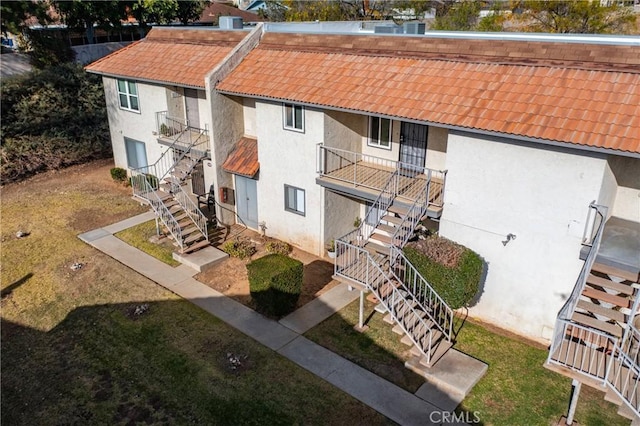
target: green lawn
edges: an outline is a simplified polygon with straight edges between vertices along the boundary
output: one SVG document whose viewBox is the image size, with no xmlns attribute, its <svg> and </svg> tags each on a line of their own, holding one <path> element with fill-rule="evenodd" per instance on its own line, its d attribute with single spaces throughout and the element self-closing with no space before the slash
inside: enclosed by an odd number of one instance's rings
<svg viewBox="0 0 640 426">
<path fill-rule="evenodd" d="M 124 230 L 115 234 L 115 236 L 132 246 L 137 248 L 142 251 L 173 267 L 180 266 L 179 262 L 173 259 L 172 254 L 175 248 L 169 239 L 165 238 L 161 243 L 153 243 L 148 240 L 156 235 L 156 228 L 155 221 L 152 220 Z"/>
<path fill-rule="evenodd" d="M 368 407 L 196 307 L 80 241 L 77 234 L 121 220 L 144 211 L 130 196 L 130 190 L 114 184 L 109 177 L 109 162 L 101 162 L 40 176 L 24 184 L 4 186 L 2 196 L 2 264 L 1 423 L 8 425 L 66 424 L 194 424 L 221 425 L 256 424 L 390 424 L 388 420 Z M 139 316 L 133 315 L 135 307 L 148 304 L 148 312 Z M 19 239 L 14 234 L 20 229 L 31 233 L 28 237 Z M 69 268 L 76 261 L 84 266 L 75 272 Z"/>
<path fill-rule="evenodd" d="M 544 368 L 547 350 L 520 340 L 491 332 L 479 325 L 467 321 L 459 334 L 455 348 L 488 364 L 488 371 L 463 402 L 459 408 L 470 413 L 477 411 L 483 425 L 548 425 L 566 415 L 571 387 L 571 380 Z M 370 327 L 365 333 L 358 333 L 352 328 L 358 321 L 358 301 L 355 301 L 304 335 L 311 339 L 411 392 L 415 391 L 424 380 L 405 368 L 403 360 L 408 356 L 408 347 L 399 342 L 401 337 L 391 331 L 391 326 L 384 322 L 381 314 L 375 313 L 369 322 Z M 604 401 L 605 394 L 583 385 L 576 414 L 576 420 L 584 425 L 628 425 L 629 421 L 617 414 L 617 406 Z M 374 305 L 367 302 L 364 310 L 368 315 L 373 311 Z"/>
</svg>

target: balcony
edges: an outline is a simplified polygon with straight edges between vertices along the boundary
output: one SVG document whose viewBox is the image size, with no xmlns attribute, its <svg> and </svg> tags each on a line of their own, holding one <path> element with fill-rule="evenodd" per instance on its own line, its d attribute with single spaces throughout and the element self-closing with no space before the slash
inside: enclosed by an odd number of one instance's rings
<svg viewBox="0 0 640 426">
<path fill-rule="evenodd" d="M 187 147 L 206 147 L 207 152 L 209 149 L 209 136 L 207 130 L 189 126 L 186 120 L 169 116 L 166 111 L 156 112 L 156 132 L 158 136 L 158 142 L 163 145 L 174 146 L 174 148 Z"/>
<path fill-rule="evenodd" d="M 446 181 L 446 171 L 439 171 L 355 152 L 329 147 L 319 144 L 317 155 L 317 171 L 319 175 L 316 180 L 319 185 L 340 193 L 373 202 L 378 196 L 392 176 L 396 176 L 394 192 L 398 202 L 409 206 L 419 199 L 427 181 L 428 201 L 427 217 L 439 218 L 442 212 L 445 185 Z"/>
</svg>

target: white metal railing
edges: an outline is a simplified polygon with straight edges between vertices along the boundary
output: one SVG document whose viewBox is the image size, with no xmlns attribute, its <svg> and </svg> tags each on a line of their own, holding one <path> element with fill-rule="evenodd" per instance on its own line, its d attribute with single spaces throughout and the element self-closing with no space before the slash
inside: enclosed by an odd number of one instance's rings
<svg viewBox="0 0 640 426">
<path fill-rule="evenodd" d="M 187 193 L 183 191 L 180 185 L 172 184 L 172 190 L 174 198 L 180 205 L 184 211 L 193 222 L 203 236 L 208 242 L 207 218 L 198 207 L 193 200 L 189 197 Z"/>
<path fill-rule="evenodd" d="M 409 209 L 406 215 L 402 218 L 402 222 L 397 227 L 391 239 L 392 241 L 392 245 L 401 248 L 404 246 L 411 236 L 417 225 L 428 209 L 429 190 L 431 181 L 429 178 L 419 189 L 420 194 Z M 396 259 L 392 254 L 390 262 L 393 265 Z"/>
<path fill-rule="evenodd" d="M 390 269 L 391 273 L 412 296 L 415 301 L 419 304 L 423 311 L 427 313 L 434 323 L 442 332 L 449 341 L 453 338 L 454 315 L 453 309 L 442 298 L 404 255 L 399 247 L 392 246 L 390 256 L 395 259 Z"/>
<path fill-rule="evenodd" d="M 606 383 L 607 371 L 613 359 L 611 352 L 618 343 L 618 338 L 607 333 L 584 325 L 575 323 L 567 319 L 558 319 L 554 330 L 559 335 L 558 344 L 554 345 L 553 352 L 550 351 L 548 362 L 560 365 L 583 374 L 602 383 Z"/>
<path fill-rule="evenodd" d="M 336 244 L 336 266 L 335 271 L 336 275 L 344 277 L 361 284 L 371 290 L 379 300 L 383 301 L 393 319 L 411 340 L 425 355 L 427 363 L 431 362 L 431 352 L 433 345 L 433 332 L 430 315 L 423 317 L 411 302 L 402 292 L 402 285 L 398 286 L 393 282 L 393 278 L 384 271 L 378 263 L 374 260 L 366 249 L 344 241 L 338 240 Z M 413 315 L 408 315 L 409 311 Z"/>
<path fill-rule="evenodd" d="M 171 234 L 173 238 L 182 250 L 184 246 L 182 235 L 182 231 L 177 221 L 164 202 L 159 196 L 157 190 L 157 185 L 154 190 L 154 187 L 151 182 L 157 181 L 156 177 L 143 174 L 138 174 L 131 177 L 131 182 L 135 192 L 137 190 L 139 194 L 144 194 L 144 198 L 148 201 L 155 213 L 161 220 Z"/>
<path fill-rule="evenodd" d="M 420 192 L 415 190 L 415 182 L 439 180 L 438 184 L 438 191 L 434 191 L 433 198 L 427 200 L 430 205 L 442 206 L 444 190 L 446 179 L 446 171 L 435 170 L 424 167 L 417 167 L 410 164 L 337 148 L 328 147 L 322 144 L 318 144 L 317 158 L 316 165 L 320 176 L 324 176 L 359 187 L 380 191 L 385 187 L 389 176 L 397 172 L 396 194 L 402 195 L 414 200 L 416 196 L 422 196 Z"/>
<path fill-rule="evenodd" d="M 640 415 L 640 370 L 638 354 L 640 335 L 639 331 L 631 325 L 630 339 L 620 345 L 616 345 L 612 354 L 612 361 L 608 372 L 606 381 L 609 386 L 625 403 L 630 408 L 638 415 Z"/>
<path fill-rule="evenodd" d="M 382 217 L 374 217 L 376 214 L 382 216 L 387 210 L 392 203 L 396 195 L 397 187 L 397 172 L 393 172 L 388 178 L 380 193 L 372 205 L 364 219 L 358 228 L 339 238 L 347 242 L 355 241 L 364 242 L 368 239 L 376 228 Z"/>
</svg>

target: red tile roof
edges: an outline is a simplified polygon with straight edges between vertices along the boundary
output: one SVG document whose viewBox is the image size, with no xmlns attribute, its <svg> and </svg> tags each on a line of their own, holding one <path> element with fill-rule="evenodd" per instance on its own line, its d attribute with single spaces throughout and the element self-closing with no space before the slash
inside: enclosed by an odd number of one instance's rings
<svg viewBox="0 0 640 426">
<path fill-rule="evenodd" d="M 335 40 L 325 35 L 286 35 L 267 33 L 258 48 L 252 51 L 233 72 L 216 87 L 226 93 L 303 103 L 443 124 L 452 126 L 635 153 L 640 153 L 640 46 L 574 45 L 563 43 L 530 43 L 530 57 L 513 59 L 514 42 L 503 44 L 485 40 L 481 44 L 469 43 L 476 48 L 460 53 L 465 43 L 450 43 L 440 39 L 393 37 L 369 39 L 364 36 L 339 36 Z M 395 40 L 412 45 L 409 53 L 393 45 Z M 595 53 L 610 52 L 605 61 Z M 420 44 L 406 40 L 422 40 Z"/>
<path fill-rule="evenodd" d="M 233 151 L 229 154 L 222 167 L 226 171 L 228 172 L 245 176 L 252 178 L 258 172 L 259 168 L 257 140 L 251 138 L 243 137 L 237 142 Z"/>
<path fill-rule="evenodd" d="M 219 64 L 247 33 L 243 31 L 222 31 L 206 29 L 153 28 L 145 39 L 130 45 L 107 56 L 87 66 L 87 71 L 99 74 L 187 86 L 205 88 L 204 78 L 215 66 Z"/>
</svg>

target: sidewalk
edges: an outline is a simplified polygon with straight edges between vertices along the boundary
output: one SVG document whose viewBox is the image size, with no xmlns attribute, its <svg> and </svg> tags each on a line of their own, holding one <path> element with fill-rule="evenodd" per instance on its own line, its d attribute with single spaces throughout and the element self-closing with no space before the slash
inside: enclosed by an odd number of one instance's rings
<svg viewBox="0 0 640 426">
<path fill-rule="evenodd" d="M 109 226 L 93 230 L 79 235 L 80 239 L 169 290 L 195 304 L 235 328 L 349 394 L 400 425 L 422 425 L 433 424 L 429 418 L 442 419 L 443 410 L 435 404 L 444 396 L 435 390 L 431 400 L 427 394 L 421 398 L 408 392 L 300 335 L 359 297 L 357 293 L 348 291 L 346 285 L 341 284 L 278 322 L 264 317 L 251 309 L 194 279 L 196 271 L 184 265 L 174 268 L 127 244 L 112 234 L 154 218 L 153 212 L 148 212 Z M 433 404 L 424 399 L 429 399 Z"/>
</svg>

